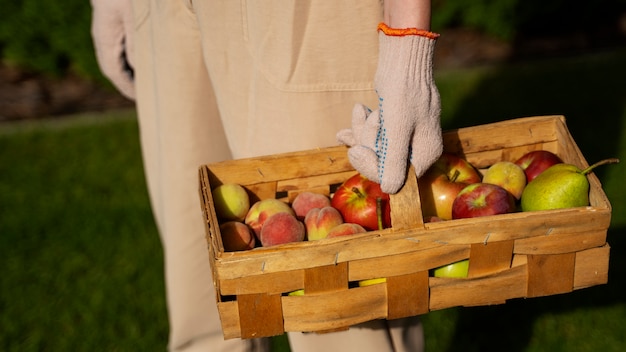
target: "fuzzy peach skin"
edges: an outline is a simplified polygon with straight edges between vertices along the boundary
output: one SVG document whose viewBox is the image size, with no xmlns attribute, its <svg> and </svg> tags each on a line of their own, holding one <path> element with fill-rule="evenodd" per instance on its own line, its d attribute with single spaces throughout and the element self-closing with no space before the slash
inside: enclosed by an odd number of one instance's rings
<svg viewBox="0 0 626 352">
<path fill-rule="evenodd" d="M 337 226 L 330 230 L 326 238 L 332 238 L 350 235 L 367 232 L 365 228 L 358 224 L 352 223 L 344 223 Z"/>
<path fill-rule="evenodd" d="M 305 237 L 305 225 L 293 215 L 285 212 L 279 212 L 269 217 L 265 222 L 260 232 L 259 239 L 263 247 L 267 247 L 287 243 L 304 241 Z"/>
<path fill-rule="evenodd" d="M 331 229 L 343 223 L 343 218 L 337 209 L 331 206 L 327 206 L 322 208 L 312 208 L 307 214 L 304 220 L 307 238 L 310 241 L 326 238 Z"/>
<path fill-rule="evenodd" d="M 257 202 L 252 205 L 245 218 L 244 223 L 251 228 L 257 237 L 259 236 L 264 223 L 268 219 L 275 214 L 283 212 L 295 216 L 295 213 L 291 207 L 286 203 L 277 199 L 269 198 Z"/>
<path fill-rule="evenodd" d="M 331 205 L 330 198 L 325 195 L 319 193 L 309 192 L 303 192 L 298 194 L 291 204 L 292 207 L 295 212 L 296 216 L 299 220 L 304 220 L 307 214 L 311 209 L 318 208 L 323 208 Z"/>
<path fill-rule="evenodd" d="M 226 252 L 233 251 L 242 251 L 251 249 L 255 247 L 256 241 L 251 229 L 246 225 L 237 221 L 229 221 L 220 225 L 220 231 L 224 248 Z"/>
</svg>

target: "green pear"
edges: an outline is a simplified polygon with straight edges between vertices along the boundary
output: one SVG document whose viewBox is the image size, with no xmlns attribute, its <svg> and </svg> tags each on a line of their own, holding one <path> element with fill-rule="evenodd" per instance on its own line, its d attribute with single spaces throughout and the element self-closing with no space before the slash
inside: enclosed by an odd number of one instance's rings
<svg viewBox="0 0 626 352">
<path fill-rule="evenodd" d="M 551 166 L 540 174 L 527 185 L 524 190 L 521 197 L 521 205 L 522 211 L 531 211 L 561 209 L 575 207 L 589 206 L 589 190 L 590 186 L 586 175 L 598 166 L 606 164 L 619 162 L 619 159 L 606 159 L 594 164 L 583 170 L 573 165 L 564 163 Z"/>
</svg>

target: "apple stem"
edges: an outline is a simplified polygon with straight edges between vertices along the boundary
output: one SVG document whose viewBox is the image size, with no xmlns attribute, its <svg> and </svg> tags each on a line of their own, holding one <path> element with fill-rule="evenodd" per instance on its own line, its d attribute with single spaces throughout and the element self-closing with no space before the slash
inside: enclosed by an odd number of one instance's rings
<svg viewBox="0 0 626 352">
<path fill-rule="evenodd" d="M 382 201 L 381 197 L 377 197 L 376 200 L 376 212 L 377 216 L 378 228 L 379 230 L 383 230 L 382 211 Z"/>
<path fill-rule="evenodd" d="M 453 174 L 451 178 L 450 177 L 450 182 L 456 182 L 456 180 L 460 174 L 460 171 L 457 169 L 455 169 Z"/>
<path fill-rule="evenodd" d="M 364 196 L 359 189 L 360 188 L 354 187 L 353 186 L 351 190 L 360 198 L 363 198 Z"/>
<path fill-rule="evenodd" d="M 607 164 L 611 164 L 618 163 L 619 161 L 619 159 L 615 158 L 608 158 L 610 159 L 605 159 L 595 163 L 587 168 L 581 171 L 581 174 L 586 175 L 592 171 L 594 169 L 599 166 Z"/>
</svg>

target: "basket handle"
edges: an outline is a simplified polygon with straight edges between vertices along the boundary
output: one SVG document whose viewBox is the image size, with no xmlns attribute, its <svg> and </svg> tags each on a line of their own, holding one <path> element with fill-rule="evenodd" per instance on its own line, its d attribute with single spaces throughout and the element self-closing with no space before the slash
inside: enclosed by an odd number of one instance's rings
<svg viewBox="0 0 626 352">
<path fill-rule="evenodd" d="M 390 201 L 392 228 L 396 231 L 420 228 L 424 228 L 424 223 L 417 179 L 413 166 L 410 166 L 408 170 L 405 184 L 398 193 L 390 195 Z"/>
</svg>

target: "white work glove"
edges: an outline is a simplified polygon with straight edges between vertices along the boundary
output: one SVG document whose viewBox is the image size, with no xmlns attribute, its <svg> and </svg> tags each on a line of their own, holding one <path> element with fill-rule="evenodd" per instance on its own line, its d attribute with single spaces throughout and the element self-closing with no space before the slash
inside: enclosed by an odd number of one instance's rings
<svg viewBox="0 0 626 352">
<path fill-rule="evenodd" d="M 352 128 L 342 130 L 337 133 L 338 141 L 349 146 L 348 156 L 353 167 L 365 177 L 379 183 L 384 192 L 392 194 L 397 193 L 405 183 L 409 162 L 414 166 L 415 172 L 418 178 L 436 161 L 443 151 L 443 145 L 440 118 L 441 105 L 439 93 L 433 78 L 433 55 L 437 34 L 431 32 L 414 29 L 393 29 L 381 23 L 379 27 L 379 60 L 374 83 L 379 99 L 378 110 L 372 111 L 364 105 L 358 104 L 354 107 L 352 119 Z"/>
<path fill-rule="evenodd" d="M 133 32 L 134 28 L 132 2 L 131 0 L 91 0 L 92 8 L 92 21 L 91 32 L 95 48 L 97 61 L 102 72 L 125 97 L 135 100 L 135 90 L 133 74 Z"/>
</svg>

